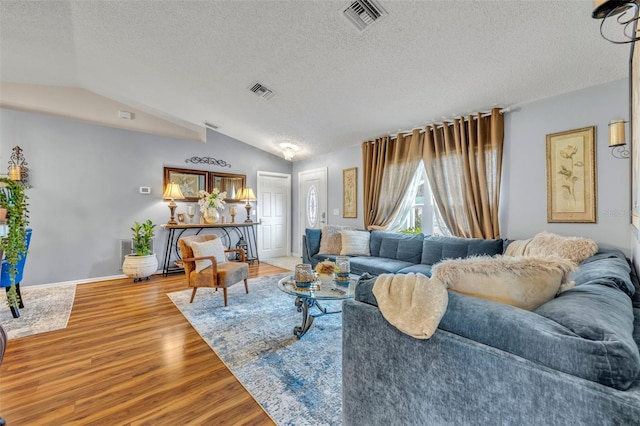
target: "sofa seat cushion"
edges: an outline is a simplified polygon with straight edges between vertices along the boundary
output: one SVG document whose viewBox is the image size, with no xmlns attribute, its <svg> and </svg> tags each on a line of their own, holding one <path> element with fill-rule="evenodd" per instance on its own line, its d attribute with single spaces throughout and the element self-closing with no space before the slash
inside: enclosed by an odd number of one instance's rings
<svg viewBox="0 0 640 426">
<path fill-rule="evenodd" d="M 401 269 L 396 273 L 400 274 L 415 273 L 420 273 L 428 277 L 431 277 L 432 273 L 432 265 L 420 264 L 415 264 Z"/>
<path fill-rule="evenodd" d="M 430 265 L 434 265 L 444 259 L 455 258 L 465 258 L 471 256 L 494 256 L 503 252 L 503 239 L 479 239 L 450 237 L 432 236 L 424 237 L 422 253 L 421 263 Z"/>
<path fill-rule="evenodd" d="M 555 354 L 580 363 L 584 369 L 591 369 L 597 376 L 591 380 L 619 389 L 627 389 L 640 372 L 640 354 L 634 338 L 634 313 L 629 297 L 616 288 L 598 284 L 583 284 L 567 291 L 556 298 L 538 308 L 535 312 L 556 322 L 591 344 L 577 359 L 577 353 L 567 350 L 563 350 Z M 567 349 L 572 345 L 567 344 Z"/>
<path fill-rule="evenodd" d="M 421 262 L 424 234 L 404 234 L 400 233 L 375 230 L 371 232 L 370 250 L 372 256 L 401 260 L 416 264 Z"/>
<path fill-rule="evenodd" d="M 365 256 L 356 256 L 350 258 L 350 265 L 351 273 L 354 274 L 361 275 L 366 272 L 375 275 L 380 275 L 386 273 L 395 273 L 404 268 L 411 266 L 412 263 L 400 260 Z"/>
</svg>

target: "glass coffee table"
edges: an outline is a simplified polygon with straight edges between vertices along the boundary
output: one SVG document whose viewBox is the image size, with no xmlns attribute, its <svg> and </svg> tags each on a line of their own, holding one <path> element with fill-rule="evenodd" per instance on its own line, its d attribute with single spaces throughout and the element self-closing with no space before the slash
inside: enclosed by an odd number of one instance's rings
<svg viewBox="0 0 640 426">
<path fill-rule="evenodd" d="M 288 276 L 278 281 L 278 288 L 288 294 L 296 297 L 295 304 L 297 311 L 302 313 L 302 322 L 300 326 L 294 327 L 293 334 L 299 339 L 309 330 L 315 318 L 323 315 L 340 313 L 341 310 L 333 311 L 329 311 L 320 304 L 319 301 L 328 300 L 340 300 L 354 298 L 357 277 L 352 276 L 348 282 L 339 282 L 333 281 L 329 283 L 314 282 L 310 287 L 305 288 L 297 287 L 293 276 Z M 311 313 L 309 312 L 312 307 L 316 307 L 319 311 L 318 313 Z"/>
</svg>

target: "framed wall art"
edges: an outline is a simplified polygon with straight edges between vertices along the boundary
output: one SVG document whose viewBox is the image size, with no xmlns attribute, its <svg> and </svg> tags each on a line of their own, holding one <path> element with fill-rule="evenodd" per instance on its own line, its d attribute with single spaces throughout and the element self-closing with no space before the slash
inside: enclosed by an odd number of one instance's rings
<svg viewBox="0 0 640 426">
<path fill-rule="evenodd" d="M 357 218 L 357 167 L 346 169 L 343 170 L 343 218 Z"/>
<path fill-rule="evenodd" d="M 597 223 L 596 165 L 595 156 L 595 126 L 588 127 L 546 135 L 547 198 L 547 222 L 590 223 Z"/>
<path fill-rule="evenodd" d="M 207 191 L 207 171 L 192 170 L 176 168 L 164 167 L 164 187 L 166 187 L 168 183 L 177 183 L 185 197 L 185 201 L 197 201 L 199 198 L 198 191 L 203 190 Z"/>
</svg>

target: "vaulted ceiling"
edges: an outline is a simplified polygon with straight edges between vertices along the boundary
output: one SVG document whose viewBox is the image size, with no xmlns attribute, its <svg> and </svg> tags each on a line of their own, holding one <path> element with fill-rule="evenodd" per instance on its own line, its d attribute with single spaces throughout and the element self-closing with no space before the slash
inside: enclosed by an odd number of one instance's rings
<svg viewBox="0 0 640 426">
<path fill-rule="evenodd" d="M 12 1 L 0 0 L 0 81 L 82 88 L 187 126 L 198 127 L 206 121 L 219 127 L 217 131 L 278 155 L 280 142 L 292 142 L 301 148 L 296 159 L 360 143 L 364 140 L 495 106 L 511 106 L 627 77 L 629 46 L 611 44 L 599 36 L 599 22 L 591 18 L 592 1 L 413 1 L 377 0 L 388 14 L 360 32 L 342 15 L 347 1 Z M 275 93 L 270 99 L 261 98 L 248 89 L 258 81 Z"/>
</svg>

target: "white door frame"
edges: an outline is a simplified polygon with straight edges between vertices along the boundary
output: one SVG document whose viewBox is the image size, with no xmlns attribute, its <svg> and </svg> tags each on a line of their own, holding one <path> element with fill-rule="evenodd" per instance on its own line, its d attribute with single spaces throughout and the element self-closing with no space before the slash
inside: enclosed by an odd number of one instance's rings
<svg viewBox="0 0 640 426">
<path fill-rule="evenodd" d="M 262 171 L 257 171 L 257 187 L 258 197 L 259 199 L 262 189 L 262 177 L 277 177 L 286 179 L 287 188 L 285 212 L 286 210 L 286 250 L 287 256 L 291 256 L 291 187 L 291 174 Z M 258 207 L 258 223 L 260 220 L 260 210 Z M 261 241 L 257 241 L 257 247 L 261 247 Z M 257 234 L 261 236 L 261 233 Z"/>
</svg>

